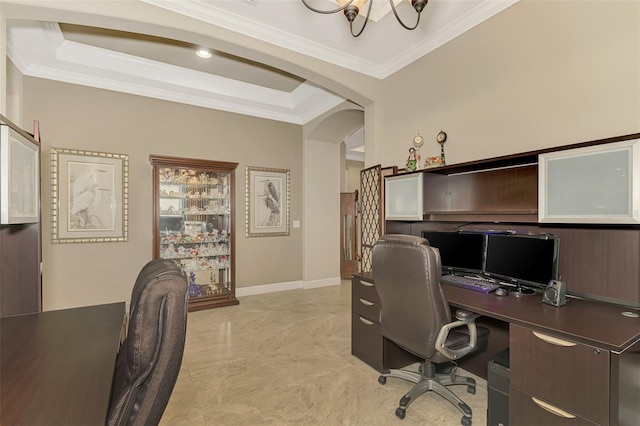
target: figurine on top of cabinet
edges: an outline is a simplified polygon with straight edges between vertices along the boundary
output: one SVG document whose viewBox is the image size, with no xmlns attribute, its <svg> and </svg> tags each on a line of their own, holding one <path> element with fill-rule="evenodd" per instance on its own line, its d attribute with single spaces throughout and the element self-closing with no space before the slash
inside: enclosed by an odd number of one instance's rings
<svg viewBox="0 0 640 426">
<path fill-rule="evenodd" d="M 416 170 L 418 166 L 420 159 L 420 155 L 418 151 L 413 147 L 412 146 L 409 150 L 409 155 L 407 159 L 406 166 L 406 171 L 411 172 Z"/>
</svg>

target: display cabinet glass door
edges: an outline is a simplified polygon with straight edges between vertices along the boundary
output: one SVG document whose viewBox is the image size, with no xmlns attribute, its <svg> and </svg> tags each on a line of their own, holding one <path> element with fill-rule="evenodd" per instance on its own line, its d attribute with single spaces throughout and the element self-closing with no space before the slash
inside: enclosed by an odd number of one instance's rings
<svg viewBox="0 0 640 426">
<path fill-rule="evenodd" d="M 153 157 L 157 199 L 156 257 L 173 260 L 184 270 L 189 282 L 188 286 L 190 310 L 195 310 L 238 303 L 235 297 L 234 276 L 233 213 L 233 169 L 227 170 L 231 166 L 219 167 L 228 163 L 215 162 L 206 169 L 202 163 L 198 169 L 195 164 L 168 164 L 166 159 L 161 161 Z M 234 167 L 236 163 L 229 163 Z M 188 159 L 182 159 L 188 163 Z"/>
</svg>

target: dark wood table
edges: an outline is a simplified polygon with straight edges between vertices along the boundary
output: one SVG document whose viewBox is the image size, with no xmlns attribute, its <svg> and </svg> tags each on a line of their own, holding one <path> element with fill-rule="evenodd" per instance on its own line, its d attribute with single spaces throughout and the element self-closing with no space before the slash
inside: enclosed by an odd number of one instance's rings
<svg viewBox="0 0 640 426">
<path fill-rule="evenodd" d="M 125 303 L 116 303 L 0 318 L 0 351 L 1 357 L 0 380 L 0 425 L 105 425 L 116 359 L 125 313 Z"/>
<path fill-rule="evenodd" d="M 555 307 L 541 302 L 542 296 L 538 294 L 529 296 L 517 297 L 513 295 L 501 297 L 492 293 L 486 294 L 448 285 L 442 285 L 443 291 L 450 305 L 513 324 L 553 333 L 560 333 L 576 341 L 593 344 L 605 349 L 620 352 L 625 350 L 640 339 L 640 318 L 623 316 L 623 312 L 631 311 L 638 312 L 637 310 L 617 305 L 571 298 L 563 307 Z"/>
</svg>

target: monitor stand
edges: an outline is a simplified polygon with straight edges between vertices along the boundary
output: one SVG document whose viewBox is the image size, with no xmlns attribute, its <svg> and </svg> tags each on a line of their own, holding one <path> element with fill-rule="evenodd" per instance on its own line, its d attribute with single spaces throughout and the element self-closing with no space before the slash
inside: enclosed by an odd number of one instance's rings
<svg viewBox="0 0 640 426">
<path fill-rule="evenodd" d="M 511 292 L 514 296 L 519 297 L 531 295 L 535 294 L 535 290 L 528 288 L 522 287 L 520 283 L 516 283 L 516 289 L 511 291 Z"/>
</svg>

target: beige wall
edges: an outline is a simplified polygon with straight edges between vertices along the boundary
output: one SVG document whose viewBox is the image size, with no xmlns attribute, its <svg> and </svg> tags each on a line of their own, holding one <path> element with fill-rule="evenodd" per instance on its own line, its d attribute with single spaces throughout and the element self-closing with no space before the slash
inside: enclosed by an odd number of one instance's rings
<svg viewBox="0 0 640 426">
<path fill-rule="evenodd" d="M 9 62 L 5 54 L 6 50 L 6 37 L 4 36 L 6 33 L 6 19 L 3 12 L 0 7 L 0 35 L 2 35 L 0 38 L 0 83 L 0 106 L 0 113 L 8 117 L 6 109 L 7 103 L 6 99 L 6 95 L 7 91 L 5 83 L 7 78 L 7 68 Z"/>
<path fill-rule="evenodd" d="M 302 280 L 302 229 L 292 229 L 289 237 L 245 238 L 245 169 L 246 165 L 291 169 L 291 218 L 300 220 L 302 212 L 302 126 L 295 125 L 102 90 L 32 78 L 24 78 L 24 124 L 39 119 L 42 137 L 43 167 L 43 297 L 45 310 L 127 300 L 137 273 L 152 256 L 152 177 L 148 155 L 153 154 L 239 162 L 236 172 L 236 287 Z M 52 244 L 50 236 L 50 147 L 129 154 L 129 241 L 125 243 Z"/>
<path fill-rule="evenodd" d="M 636 1 L 521 1 L 383 81 L 381 93 L 374 107 L 367 107 L 367 118 L 376 118 L 367 128 L 367 164 L 395 165 L 403 167 L 413 136 L 418 132 L 425 136 L 425 144 L 421 150 L 422 157 L 438 155 L 440 147 L 435 141 L 436 134 L 443 128 L 449 136 L 445 146 L 447 160 L 450 164 L 636 132 L 640 131 L 640 2 Z"/>
<path fill-rule="evenodd" d="M 340 284 L 339 256 L 340 204 L 340 144 L 333 142 L 319 141 L 307 138 L 304 142 L 304 165 L 305 173 L 303 198 L 304 202 L 304 218 L 314 218 L 312 223 L 307 222 L 304 227 L 304 280 L 314 286 L 336 284 Z"/>
<path fill-rule="evenodd" d="M 356 190 L 360 191 L 360 172 L 364 167 L 364 162 L 360 161 L 348 160 L 346 162 L 346 192 L 353 192 Z"/>
<path fill-rule="evenodd" d="M 339 256 L 340 250 L 340 198 L 344 169 L 344 141 L 353 131 L 362 126 L 363 115 L 360 107 L 349 102 L 344 102 L 319 117 L 303 125 L 304 148 L 303 152 L 304 176 L 303 215 L 305 219 L 303 243 L 303 274 L 305 287 L 340 284 Z"/>
<path fill-rule="evenodd" d="M 6 62 L 7 68 L 6 91 L 6 97 L 3 97 L 6 102 L 6 108 L 3 115 L 10 119 L 12 122 L 17 123 L 21 121 L 22 99 L 23 76 L 17 69 L 11 60 L 7 58 Z M 33 124 L 25 127 L 25 130 L 32 131 Z"/>
</svg>

